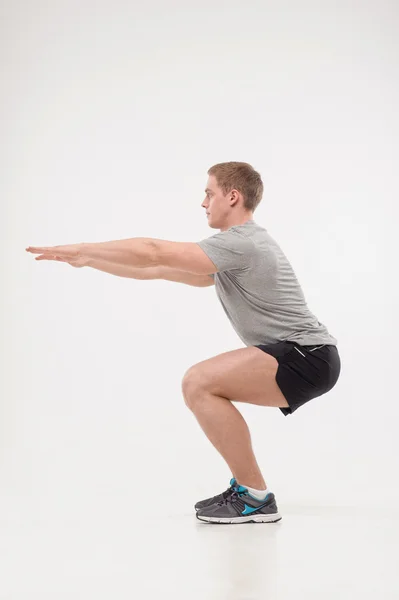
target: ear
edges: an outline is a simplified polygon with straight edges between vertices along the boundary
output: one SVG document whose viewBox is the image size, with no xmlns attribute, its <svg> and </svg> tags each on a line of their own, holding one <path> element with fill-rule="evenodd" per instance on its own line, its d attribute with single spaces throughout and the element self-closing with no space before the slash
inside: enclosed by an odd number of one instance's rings
<svg viewBox="0 0 399 600">
<path fill-rule="evenodd" d="M 235 206 L 239 201 L 240 197 L 240 193 L 236 189 L 232 189 L 230 193 L 230 204 L 231 206 Z"/>
</svg>

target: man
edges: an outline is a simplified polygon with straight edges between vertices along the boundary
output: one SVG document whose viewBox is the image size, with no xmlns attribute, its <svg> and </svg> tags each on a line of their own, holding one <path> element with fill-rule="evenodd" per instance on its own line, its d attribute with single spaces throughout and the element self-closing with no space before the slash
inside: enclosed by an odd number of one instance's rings
<svg viewBox="0 0 399 600">
<path fill-rule="evenodd" d="M 39 255 L 35 260 L 54 260 L 68 263 L 76 267 L 88 266 L 111 274 L 138 279 L 163 279 L 200 287 L 215 285 L 217 295 L 229 320 L 246 347 L 227 352 L 192 366 L 184 375 L 182 389 L 186 404 L 191 409 L 208 438 L 226 461 L 233 476 L 227 491 L 195 504 L 198 520 L 218 523 L 275 522 L 281 519 L 274 495 L 266 485 L 253 452 L 249 429 L 244 419 L 232 402 L 244 402 L 263 406 L 278 407 L 286 417 L 308 401 L 332 390 L 341 372 L 336 340 L 308 309 L 301 287 L 287 258 L 267 230 L 254 221 L 253 214 L 263 196 L 263 185 L 260 175 L 247 163 L 229 162 L 215 165 L 209 169 L 205 198 L 202 203 L 210 227 L 221 231 L 197 243 L 182 243 L 149 238 L 137 238 L 99 243 L 88 243 L 51 247 L 28 247 L 27 251 Z"/>
</svg>

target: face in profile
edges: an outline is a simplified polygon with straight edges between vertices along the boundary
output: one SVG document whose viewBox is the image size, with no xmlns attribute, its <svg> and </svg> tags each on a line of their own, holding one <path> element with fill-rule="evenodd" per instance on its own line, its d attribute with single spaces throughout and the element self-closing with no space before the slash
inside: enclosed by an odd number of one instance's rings
<svg viewBox="0 0 399 600">
<path fill-rule="evenodd" d="M 215 176 L 209 176 L 206 186 L 205 194 L 206 193 L 205 198 L 201 205 L 206 210 L 206 217 L 208 221 L 208 225 L 212 228 L 217 228 L 222 229 L 227 219 L 229 212 L 231 209 L 228 198 L 230 194 L 224 195 L 221 189 L 218 185 Z"/>
</svg>

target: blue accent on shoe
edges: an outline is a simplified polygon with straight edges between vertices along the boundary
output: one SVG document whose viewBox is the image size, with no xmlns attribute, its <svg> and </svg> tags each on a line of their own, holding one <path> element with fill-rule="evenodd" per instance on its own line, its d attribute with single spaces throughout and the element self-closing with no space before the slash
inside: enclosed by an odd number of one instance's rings
<svg viewBox="0 0 399 600">
<path fill-rule="evenodd" d="M 230 486 L 234 486 L 237 482 L 235 478 L 232 478 L 230 481 Z"/>
<path fill-rule="evenodd" d="M 235 491 L 239 493 L 243 493 L 248 492 L 247 488 L 243 486 L 239 485 L 235 485 L 234 487 Z"/>
<path fill-rule="evenodd" d="M 245 508 L 243 512 L 240 514 L 244 515 L 247 515 L 252 513 L 263 508 L 268 504 L 267 502 L 257 507 L 251 507 L 246 504 L 245 503 Z"/>
<path fill-rule="evenodd" d="M 271 493 L 272 492 L 268 492 L 264 498 L 260 500 L 252 495 L 248 492 L 247 496 L 248 495 L 251 498 L 259 502 L 262 501 L 266 500 Z"/>
<path fill-rule="evenodd" d="M 257 502 L 262 501 L 260 500 L 249 493 L 247 488 L 243 486 L 239 485 L 233 485 L 234 489 L 237 493 L 244 494 L 248 496 Z M 266 499 L 270 494 L 272 492 L 268 492 L 263 500 L 267 500 Z"/>
</svg>

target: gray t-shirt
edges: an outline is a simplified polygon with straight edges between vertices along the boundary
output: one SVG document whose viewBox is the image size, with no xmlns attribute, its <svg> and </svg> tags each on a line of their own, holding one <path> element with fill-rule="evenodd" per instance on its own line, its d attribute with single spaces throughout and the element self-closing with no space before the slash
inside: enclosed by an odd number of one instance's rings
<svg viewBox="0 0 399 600">
<path fill-rule="evenodd" d="M 330 335 L 327 329 L 308 308 L 301 287 L 287 258 L 277 243 L 266 230 L 251 219 L 243 224 L 215 234 L 197 243 L 213 262 L 219 271 L 214 276 L 216 293 L 226 314 L 237 334 L 246 346 L 262 344 L 268 345 L 282 341 L 291 341 L 302 345 L 337 344 L 337 339 Z"/>
</svg>

